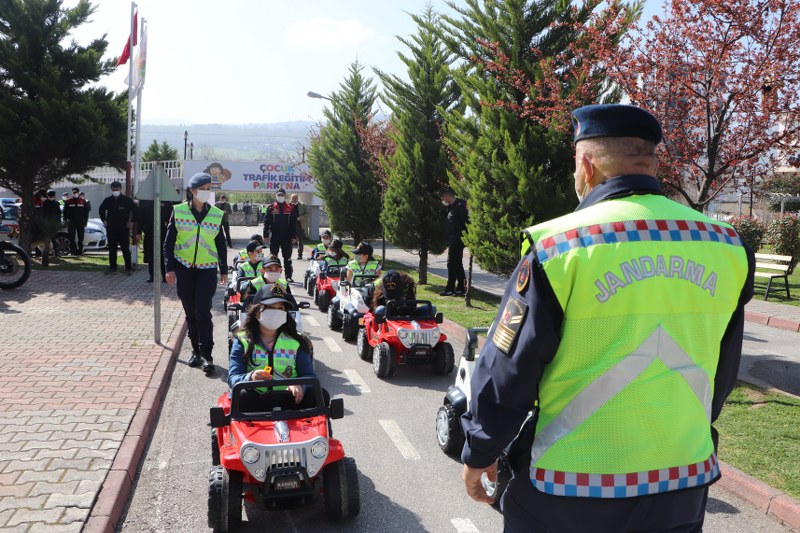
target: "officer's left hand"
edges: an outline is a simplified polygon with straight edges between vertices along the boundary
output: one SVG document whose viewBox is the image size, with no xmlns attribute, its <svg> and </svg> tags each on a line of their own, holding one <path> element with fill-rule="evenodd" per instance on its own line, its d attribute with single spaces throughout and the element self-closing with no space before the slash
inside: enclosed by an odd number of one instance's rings
<svg viewBox="0 0 800 533">
<path fill-rule="evenodd" d="M 497 463 L 496 461 L 486 468 L 474 468 L 464 465 L 462 472 L 462 478 L 464 481 L 466 490 L 469 496 L 475 501 L 484 503 L 493 504 L 494 500 L 487 495 L 480 478 L 485 471 L 490 482 L 497 482 Z"/>
<path fill-rule="evenodd" d="M 227 285 L 227 281 L 228 277 L 226 274 L 222 274 L 220 277 L 220 279 L 219 283 L 222 285 Z"/>
<path fill-rule="evenodd" d="M 304 387 L 297 385 L 289 385 L 288 390 L 293 394 L 294 398 L 296 404 L 299 404 L 302 400 L 304 396 Z"/>
<path fill-rule="evenodd" d="M 292 239 L 291 242 L 292 244 L 296 244 L 297 243 L 297 239 Z"/>
</svg>

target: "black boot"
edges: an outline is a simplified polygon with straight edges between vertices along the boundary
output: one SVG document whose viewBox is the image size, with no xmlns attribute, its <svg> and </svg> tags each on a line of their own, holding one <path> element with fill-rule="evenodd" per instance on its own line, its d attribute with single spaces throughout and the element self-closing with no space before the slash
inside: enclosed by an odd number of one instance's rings
<svg viewBox="0 0 800 533">
<path fill-rule="evenodd" d="M 192 347 L 192 354 L 187 364 L 191 367 L 197 367 L 201 365 L 202 361 L 200 356 L 199 345 L 196 339 L 190 339 Z"/>
<path fill-rule="evenodd" d="M 202 363 L 202 370 L 207 374 L 213 373 L 214 369 L 213 358 L 211 354 L 213 349 L 209 348 L 210 349 L 204 349 L 200 352 L 203 360 Z"/>
</svg>

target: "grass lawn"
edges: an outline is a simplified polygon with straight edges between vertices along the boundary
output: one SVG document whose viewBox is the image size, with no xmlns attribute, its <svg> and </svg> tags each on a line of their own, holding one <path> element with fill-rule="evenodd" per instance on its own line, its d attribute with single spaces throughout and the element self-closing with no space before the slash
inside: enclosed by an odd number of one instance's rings
<svg viewBox="0 0 800 533">
<path fill-rule="evenodd" d="M 734 389 L 715 425 L 720 434 L 719 457 L 724 461 L 777 489 L 784 491 L 796 498 L 800 497 L 800 400 L 783 394 L 766 392 L 746 384 L 741 384 Z"/>
<path fill-rule="evenodd" d="M 85 272 L 94 271 L 100 272 L 108 269 L 108 253 L 105 251 L 101 253 L 89 253 L 79 256 L 50 257 L 50 267 L 42 267 L 40 258 L 32 257 L 32 270 L 50 270 L 81 271 Z M 118 267 L 124 270 L 124 262 L 120 254 L 118 262 Z"/>
</svg>

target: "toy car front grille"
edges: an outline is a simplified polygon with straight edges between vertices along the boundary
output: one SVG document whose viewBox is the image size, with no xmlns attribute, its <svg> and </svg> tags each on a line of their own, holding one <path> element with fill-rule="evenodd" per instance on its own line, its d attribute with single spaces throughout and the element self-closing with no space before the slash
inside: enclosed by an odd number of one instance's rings
<svg viewBox="0 0 800 533">
<path fill-rule="evenodd" d="M 409 347 L 416 345 L 422 345 L 433 346 L 438 342 L 439 338 L 438 332 L 432 329 L 428 330 L 407 330 L 408 334 L 405 338 L 401 337 L 400 338 L 404 346 Z"/>
<path fill-rule="evenodd" d="M 307 452 L 305 448 L 289 448 L 280 450 L 271 450 L 266 453 L 267 465 L 267 470 L 282 468 L 292 468 L 301 467 L 305 468 L 307 464 Z"/>
</svg>

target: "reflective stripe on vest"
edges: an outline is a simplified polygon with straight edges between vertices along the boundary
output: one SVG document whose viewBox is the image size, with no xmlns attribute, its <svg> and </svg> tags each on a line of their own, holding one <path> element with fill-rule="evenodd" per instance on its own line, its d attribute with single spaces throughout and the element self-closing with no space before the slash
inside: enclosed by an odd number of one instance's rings
<svg viewBox="0 0 800 533">
<path fill-rule="evenodd" d="M 262 262 L 258 262 L 255 268 L 248 260 L 248 262 L 240 264 L 240 268 L 241 268 L 244 275 L 243 277 L 256 277 L 262 267 Z"/>
<path fill-rule="evenodd" d="M 530 479 L 536 489 L 552 495 L 613 498 L 638 496 L 709 484 L 719 475 L 710 426 L 713 385 L 719 358 L 719 348 L 747 277 L 747 256 L 735 229 L 658 195 L 641 195 L 606 201 L 526 230 L 523 234 L 523 255 L 533 254 L 564 313 L 557 353 L 545 368 L 539 386 L 539 418 L 531 452 Z"/>
<path fill-rule="evenodd" d="M 359 264 L 357 260 L 352 260 L 347 264 L 347 268 L 353 271 L 357 274 L 361 274 L 370 275 L 376 274 L 380 264 L 377 260 L 371 260 L 366 263 L 363 267 Z"/>
<path fill-rule="evenodd" d="M 207 269 L 213 269 L 217 268 L 219 261 L 215 240 L 220 230 L 223 213 L 220 209 L 211 205 L 202 222 L 198 222 L 195 218 L 188 203 L 176 205 L 173 211 L 173 219 L 176 230 L 176 239 L 174 251 L 175 259 L 184 266 L 188 268 Z"/>
<path fill-rule="evenodd" d="M 274 346 L 272 368 L 273 379 L 290 378 L 297 377 L 296 357 L 300 342 L 281 333 L 276 341 Z M 247 371 L 251 372 L 258 369 L 262 369 L 269 364 L 269 353 L 261 343 L 257 342 L 253 347 L 252 357 L 246 359 Z M 245 331 L 236 335 L 246 354 L 250 344 Z M 269 388 L 256 388 L 260 392 L 267 392 Z M 285 387 L 276 387 L 271 390 L 285 390 Z"/>
<path fill-rule="evenodd" d="M 272 284 L 265 279 L 262 274 L 250 282 L 255 292 L 264 287 Z M 282 278 L 281 278 L 276 282 L 286 293 L 288 288 L 288 282 Z"/>
</svg>

